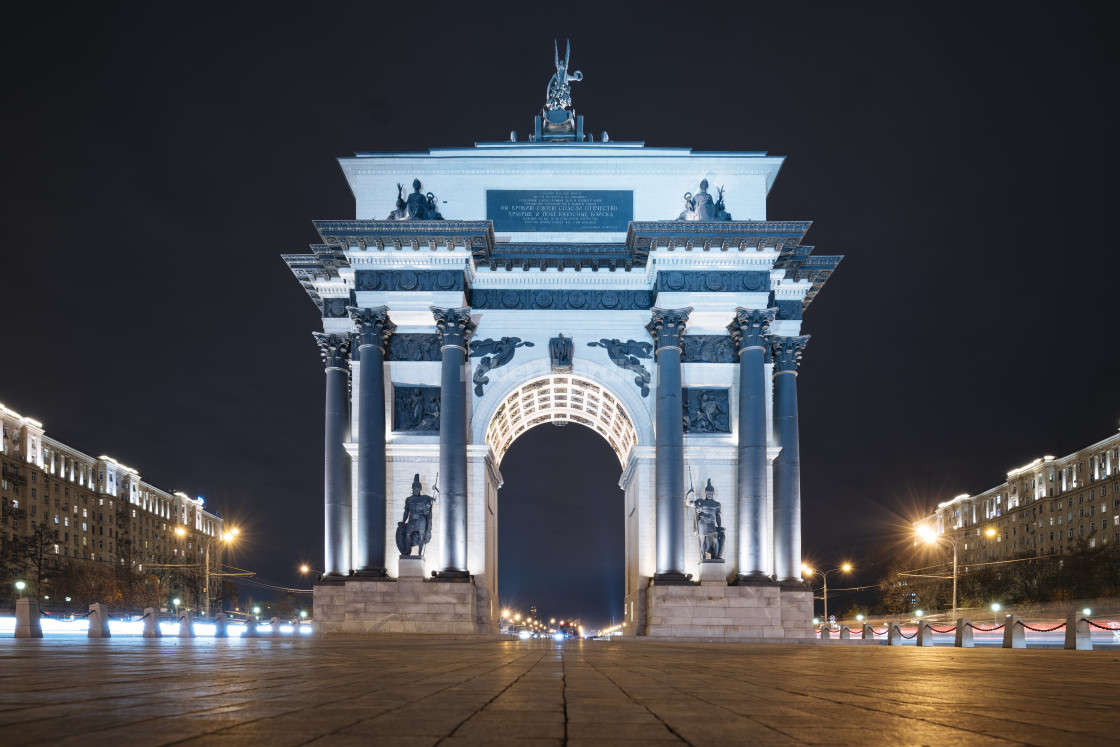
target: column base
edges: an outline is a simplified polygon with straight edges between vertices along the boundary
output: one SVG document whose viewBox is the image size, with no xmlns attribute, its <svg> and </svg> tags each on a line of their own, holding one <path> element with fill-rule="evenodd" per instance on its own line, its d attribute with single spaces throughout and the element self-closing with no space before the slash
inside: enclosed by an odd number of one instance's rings
<svg viewBox="0 0 1120 747">
<path fill-rule="evenodd" d="M 382 579 L 389 580 L 387 572 L 385 568 L 364 568 L 355 572 L 355 576 L 370 580 Z"/>
<path fill-rule="evenodd" d="M 695 584 L 692 580 L 692 574 L 685 574 L 679 571 L 667 571 L 655 574 L 651 582 L 652 586 L 694 586 Z"/>
<path fill-rule="evenodd" d="M 473 583 L 471 573 L 465 570 L 445 570 L 443 571 L 437 571 L 432 573 L 432 580 L 439 582 L 464 583 Z"/>
<path fill-rule="evenodd" d="M 792 579 L 783 579 L 778 582 L 778 584 L 782 590 L 796 591 L 797 590 L 810 590 L 811 586 L 805 580 L 797 578 Z"/>
<path fill-rule="evenodd" d="M 772 577 L 760 572 L 741 574 L 736 577 L 733 585 L 742 586 L 774 586 L 778 585 L 776 580 Z"/>
</svg>

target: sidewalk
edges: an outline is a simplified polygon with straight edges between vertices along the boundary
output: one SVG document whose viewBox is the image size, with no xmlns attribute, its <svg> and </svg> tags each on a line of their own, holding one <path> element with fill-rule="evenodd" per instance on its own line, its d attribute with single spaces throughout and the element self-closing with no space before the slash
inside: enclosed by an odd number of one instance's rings
<svg viewBox="0 0 1120 747">
<path fill-rule="evenodd" d="M 1120 675 L 1116 652 L 794 645 L 509 641 L 439 641 L 420 639 L 325 640 L 75 639 L 0 640 L 0 745 L 197 744 L 236 745 L 535 745 L 785 744 L 1066 745 L 1115 744 L 1120 727 Z"/>
</svg>

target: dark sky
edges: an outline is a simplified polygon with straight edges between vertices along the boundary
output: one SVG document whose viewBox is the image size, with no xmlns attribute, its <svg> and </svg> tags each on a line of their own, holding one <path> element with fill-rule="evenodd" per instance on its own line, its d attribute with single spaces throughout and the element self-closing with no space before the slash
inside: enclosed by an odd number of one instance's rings
<svg viewBox="0 0 1120 747">
<path fill-rule="evenodd" d="M 110 454 L 161 487 L 201 495 L 244 528 L 237 560 L 273 583 L 298 585 L 297 563 L 321 558 L 322 368 L 310 335 L 318 313 L 279 258 L 317 240 L 311 219 L 353 218 L 353 199 L 334 159 L 360 150 L 404 151 L 505 139 L 511 129 L 528 132 L 552 70 L 552 38 L 572 38 L 572 66 L 585 74 L 572 96 L 589 129 L 620 139 L 705 150 L 765 150 L 788 158 L 768 202 L 771 219 L 813 219 L 807 242 L 846 259 L 808 312 L 803 331 L 812 335 L 800 376 L 805 556 L 816 564 L 840 562 L 898 536 L 898 524 L 947 497 L 992 487 L 1014 466 L 1089 444 L 1114 432 L 1118 423 L 1116 249 L 1108 234 L 1118 153 L 1111 109 L 1118 60 L 1106 22 L 1072 4 L 992 10 L 980 4 L 740 4 L 537 4 L 303 3 L 295 6 L 218 4 L 58 7 L 38 4 L 3 30 L 5 158 L 0 403 L 44 422 L 50 434 L 91 454 Z M 519 440 L 503 464 L 503 595 L 602 620 L 621 607 L 622 506 L 614 457 L 588 434 L 550 427 Z M 588 488 L 537 485 L 551 460 L 587 451 L 597 454 Z M 602 551 L 607 570 L 570 557 Z M 583 536 L 605 504 L 601 535 Z"/>
</svg>

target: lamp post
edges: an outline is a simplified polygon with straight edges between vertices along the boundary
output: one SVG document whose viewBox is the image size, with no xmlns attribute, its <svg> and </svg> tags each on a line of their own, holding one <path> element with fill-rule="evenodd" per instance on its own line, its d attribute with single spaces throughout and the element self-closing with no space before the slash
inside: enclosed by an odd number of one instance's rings
<svg viewBox="0 0 1120 747">
<path fill-rule="evenodd" d="M 203 590 L 204 602 L 204 616 L 209 619 L 210 613 L 210 591 L 209 587 L 210 571 L 210 548 L 213 542 L 220 540 L 224 542 L 230 542 L 238 535 L 239 531 L 235 528 L 214 537 L 209 538 L 204 545 L 204 586 Z M 175 534 L 182 537 L 187 535 L 187 531 L 184 527 L 180 526 L 175 528 Z"/>
<path fill-rule="evenodd" d="M 824 621 L 829 622 L 827 594 L 828 589 L 827 584 L 827 574 L 838 571 L 847 573 L 851 571 L 852 567 L 850 563 L 844 563 L 842 566 L 824 571 L 812 569 L 805 565 L 802 565 L 802 574 L 811 576 L 814 575 L 820 575 L 823 581 L 823 591 Z"/>
<path fill-rule="evenodd" d="M 939 543 L 951 546 L 953 551 L 952 590 L 952 619 L 956 621 L 957 602 L 958 562 L 959 538 L 955 535 L 940 535 L 933 529 L 927 525 L 918 528 L 918 538 L 930 544 Z M 985 535 L 990 538 L 996 535 L 995 529 L 990 528 L 985 531 Z"/>
<path fill-rule="evenodd" d="M 21 600 L 23 597 L 23 592 L 26 587 L 26 583 L 21 580 L 15 581 L 15 588 L 19 591 Z"/>
</svg>

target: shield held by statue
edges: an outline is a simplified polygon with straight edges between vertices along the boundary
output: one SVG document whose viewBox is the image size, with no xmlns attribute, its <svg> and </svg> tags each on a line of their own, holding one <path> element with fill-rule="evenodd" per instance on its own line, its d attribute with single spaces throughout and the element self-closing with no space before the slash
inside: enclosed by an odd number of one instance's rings
<svg viewBox="0 0 1120 747">
<path fill-rule="evenodd" d="M 395 541 L 401 556 L 406 556 L 411 554 L 411 547 L 409 539 L 407 536 L 407 526 L 405 522 L 399 522 L 395 534 Z"/>
</svg>

